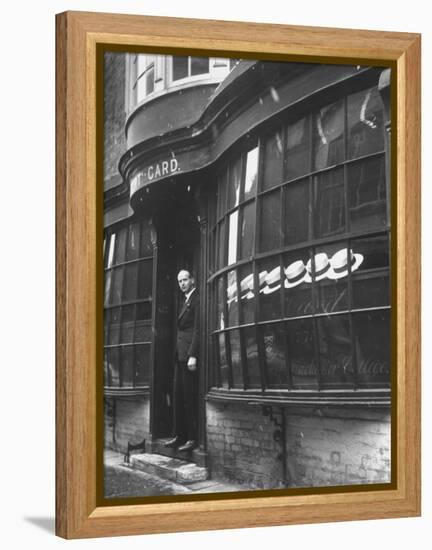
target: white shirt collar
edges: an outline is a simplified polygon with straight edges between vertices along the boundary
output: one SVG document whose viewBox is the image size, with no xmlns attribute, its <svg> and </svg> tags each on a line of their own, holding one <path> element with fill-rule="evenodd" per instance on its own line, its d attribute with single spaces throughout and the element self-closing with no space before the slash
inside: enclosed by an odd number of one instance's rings
<svg viewBox="0 0 432 550">
<path fill-rule="evenodd" d="M 190 296 L 191 296 L 195 289 L 195 286 L 189 293 L 185 294 L 185 300 L 188 301 Z"/>
</svg>

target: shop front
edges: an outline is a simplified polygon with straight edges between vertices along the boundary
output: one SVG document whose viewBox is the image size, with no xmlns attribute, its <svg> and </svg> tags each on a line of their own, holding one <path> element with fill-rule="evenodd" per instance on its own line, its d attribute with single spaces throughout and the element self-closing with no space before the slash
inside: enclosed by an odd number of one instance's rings
<svg viewBox="0 0 432 550">
<path fill-rule="evenodd" d="M 174 95 L 160 93 L 131 111 L 126 122 L 126 149 L 119 163 L 124 190 L 110 201 L 118 210 L 123 202 L 124 218 L 108 225 L 105 234 L 105 345 L 106 444 L 121 448 L 145 438 L 147 451 L 164 453 L 163 441 L 172 435 L 174 353 L 179 296 L 176 273 L 185 268 L 194 274 L 200 296 L 199 443 L 188 459 L 208 467 L 212 476 L 262 488 L 390 482 L 391 384 L 390 332 L 391 328 L 391 256 L 389 72 L 383 68 L 244 61 L 228 67 L 224 77 L 197 90 L 197 76 L 187 82 L 188 106 L 192 97 L 200 98 L 192 115 L 178 86 Z M 166 125 L 171 110 L 176 124 Z"/>
</svg>

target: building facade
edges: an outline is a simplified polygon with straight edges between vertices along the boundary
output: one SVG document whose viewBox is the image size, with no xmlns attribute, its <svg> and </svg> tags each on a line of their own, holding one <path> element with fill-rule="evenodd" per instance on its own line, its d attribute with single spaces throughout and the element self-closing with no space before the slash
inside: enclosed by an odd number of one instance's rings
<svg viewBox="0 0 432 550">
<path fill-rule="evenodd" d="M 194 273 L 200 297 L 199 445 L 189 458 L 208 467 L 212 477 L 244 483 L 246 487 L 267 488 L 390 482 L 391 388 L 390 329 L 391 325 L 390 74 L 386 68 L 114 53 L 105 53 L 105 166 L 104 217 L 105 321 L 104 325 L 105 415 L 105 446 L 122 450 L 145 439 L 148 452 L 164 452 L 163 443 L 172 429 L 174 349 L 178 305 L 177 272 L 184 267 Z"/>
</svg>

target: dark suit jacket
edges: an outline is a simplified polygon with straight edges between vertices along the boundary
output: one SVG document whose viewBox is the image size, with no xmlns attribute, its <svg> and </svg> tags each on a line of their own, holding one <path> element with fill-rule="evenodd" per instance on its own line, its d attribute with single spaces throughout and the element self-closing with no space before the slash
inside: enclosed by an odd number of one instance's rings
<svg viewBox="0 0 432 550">
<path fill-rule="evenodd" d="M 195 289 L 189 298 L 189 300 L 183 306 L 180 311 L 177 322 L 177 342 L 176 346 L 177 350 L 178 360 L 185 363 L 189 357 L 198 357 L 199 349 L 199 296 L 198 289 Z"/>
</svg>

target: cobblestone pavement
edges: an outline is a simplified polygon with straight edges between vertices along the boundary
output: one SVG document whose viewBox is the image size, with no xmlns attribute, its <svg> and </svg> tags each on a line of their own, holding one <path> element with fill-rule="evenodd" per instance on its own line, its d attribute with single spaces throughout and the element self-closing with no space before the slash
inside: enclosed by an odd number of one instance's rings
<svg viewBox="0 0 432 550">
<path fill-rule="evenodd" d="M 210 479 L 185 485 L 173 482 L 132 468 L 123 462 L 123 455 L 114 451 L 106 450 L 104 454 L 105 472 L 104 478 L 106 498 L 118 498 L 152 496 L 165 496 L 185 494 L 204 493 L 214 493 L 240 491 L 244 491 L 246 487 L 242 486 L 218 482 Z"/>
</svg>

